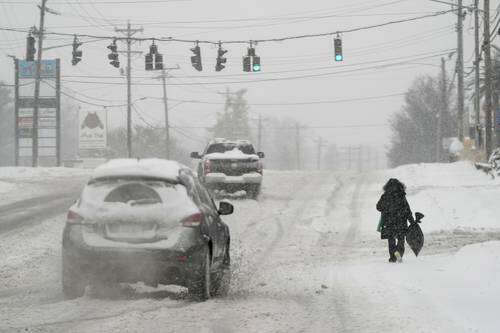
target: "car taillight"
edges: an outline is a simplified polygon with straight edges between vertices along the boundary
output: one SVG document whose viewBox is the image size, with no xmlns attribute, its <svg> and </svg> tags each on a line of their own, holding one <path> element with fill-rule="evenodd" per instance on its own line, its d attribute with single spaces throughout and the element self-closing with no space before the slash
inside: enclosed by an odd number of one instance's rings
<svg viewBox="0 0 500 333">
<path fill-rule="evenodd" d="M 200 225 L 203 220 L 203 215 L 201 212 L 197 212 L 197 213 L 191 215 L 183 219 L 181 222 L 184 227 L 196 227 Z"/>
<path fill-rule="evenodd" d="M 211 164 L 210 160 L 205 160 L 204 165 L 204 173 L 207 174 L 211 172 Z"/>
<path fill-rule="evenodd" d="M 67 216 L 67 223 L 73 224 L 82 223 L 84 219 L 84 218 L 73 211 L 71 210 L 69 210 Z"/>
</svg>

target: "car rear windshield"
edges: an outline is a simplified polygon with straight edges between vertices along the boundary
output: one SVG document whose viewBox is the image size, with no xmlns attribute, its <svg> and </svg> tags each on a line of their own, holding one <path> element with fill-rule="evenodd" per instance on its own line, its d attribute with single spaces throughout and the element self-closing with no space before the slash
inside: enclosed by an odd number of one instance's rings
<svg viewBox="0 0 500 333">
<path fill-rule="evenodd" d="M 176 221 L 181 218 L 189 215 L 198 210 L 195 204 L 191 198 L 186 187 L 182 184 L 178 183 L 170 183 L 165 181 L 134 179 L 102 179 L 91 181 L 84 189 L 79 204 L 82 213 L 86 218 L 98 220 L 104 218 L 124 220 L 134 218 L 134 219 L 149 220 Z"/>
<path fill-rule="evenodd" d="M 243 152 L 245 154 L 255 154 L 255 152 L 254 147 L 250 144 L 246 144 L 226 143 L 217 143 L 209 146 L 207 150 L 207 154 L 218 153 L 225 153 L 226 151 L 230 151 L 236 148 Z"/>
</svg>

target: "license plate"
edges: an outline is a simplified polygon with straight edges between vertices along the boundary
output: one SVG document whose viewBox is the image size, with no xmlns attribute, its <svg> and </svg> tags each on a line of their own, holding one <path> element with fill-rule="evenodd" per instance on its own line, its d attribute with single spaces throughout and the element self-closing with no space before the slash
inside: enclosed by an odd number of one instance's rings
<svg viewBox="0 0 500 333">
<path fill-rule="evenodd" d="M 150 224 L 128 223 L 113 223 L 106 225 L 106 233 L 108 237 L 125 239 L 144 238 L 154 238 L 156 233 L 156 229 L 154 225 Z"/>
</svg>

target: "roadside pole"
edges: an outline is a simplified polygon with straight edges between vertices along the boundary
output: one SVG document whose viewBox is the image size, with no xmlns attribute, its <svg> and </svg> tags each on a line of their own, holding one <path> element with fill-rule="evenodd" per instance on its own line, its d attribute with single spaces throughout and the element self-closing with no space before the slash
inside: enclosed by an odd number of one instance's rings
<svg viewBox="0 0 500 333">
<path fill-rule="evenodd" d="M 463 11 L 462 0 L 458 0 L 458 10 L 457 14 L 458 18 L 457 27 L 457 66 L 456 66 L 458 82 L 457 87 L 458 92 L 457 94 L 458 100 L 457 104 L 458 112 L 458 138 L 462 143 L 464 139 L 464 67 L 463 44 Z"/>
<path fill-rule="evenodd" d="M 480 67 L 481 55 L 479 41 L 479 0 L 475 0 L 474 22 L 475 40 L 475 59 L 474 63 L 475 75 L 474 85 L 475 91 L 474 107 L 475 115 L 475 144 L 477 149 L 482 149 L 483 145 L 481 133 L 480 110 L 480 100 L 481 102 L 480 93 Z"/>
<path fill-rule="evenodd" d="M 130 22 L 128 20 L 126 29 L 115 28 L 115 32 L 124 33 L 126 37 L 127 51 L 125 52 L 127 56 L 127 66 L 126 70 L 127 84 L 127 145 L 128 157 L 131 158 L 133 153 L 132 150 L 132 103 L 131 80 L 131 54 L 143 54 L 139 51 L 131 51 L 132 38 L 137 32 L 141 32 L 144 30 L 142 28 L 138 29 L 132 29 Z"/>
<path fill-rule="evenodd" d="M 300 153 L 301 155 L 300 144 L 300 126 L 297 122 L 296 127 L 296 135 L 295 139 L 296 143 L 296 164 L 297 170 L 300 170 L 301 168 L 301 158 Z"/>
<path fill-rule="evenodd" d="M 258 123 L 258 138 L 257 147 L 257 151 L 262 151 L 262 116 L 263 115 L 259 114 Z"/>
<path fill-rule="evenodd" d="M 47 0 L 42 0 L 42 3 L 40 7 L 40 23 L 38 33 L 38 43 L 37 58 L 35 76 L 34 102 L 33 117 L 32 145 L 32 167 L 38 167 L 38 124 L 39 102 L 40 92 L 41 70 L 42 52 L 43 48 L 44 28 L 45 13 L 46 9 L 46 4 Z"/>
<path fill-rule="evenodd" d="M 485 145 L 486 159 L 488 159 L 492 151 L 492 79 L 491 74 L 492 65 L 491 67 L 490 25 L 490 0 L 484 0 L 484 9 L 483 7 L 484 15 L 483 24 L 484 28 L 483 45 L 485 73 L 485 125 Z"/>
<path fill-rule="evenodd" d="M 170 136 L 169 113 L 168 109 L 167 86 L 167 79 L 170 71 L 172 70 L 181 69 L 178 65 L 176 67 L 166 68 L 162 69 L 162 74 L 158 78 L 162 80 L 163 95 L 163 99 L 165 119 L 165 131 L 166 159 L 171 159 L 171 147 Z"/>
<path fill-rule="evenodd" d="M 441 78 L 440 82 L 441 90 L 441 101 L 440 106 L 438 110 L 436 126 L 436 131 L 435 162 L 437 163 L 441 162 L 442 138 L 442 116 L 448 108 L 447 101 L 447 83 L 445 63 L 445 59 L 441 57 Z"/>
</svg>

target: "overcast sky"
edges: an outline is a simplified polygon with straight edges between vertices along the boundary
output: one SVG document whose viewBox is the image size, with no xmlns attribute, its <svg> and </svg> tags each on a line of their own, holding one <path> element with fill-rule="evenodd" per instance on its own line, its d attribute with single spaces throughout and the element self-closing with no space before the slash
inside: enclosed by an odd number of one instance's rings
<svg viewBox="0 0 500 333">
<path fill-rule="evenodd" d="M 191 43 L 158 42 L 159 51 L 164 54 L 166 66 L 180 65 L 181 69 L 172 72 L 168 93 L 172 107 L 178 103 L 174 100 L 194 100 L 223 103 L 223 98 L 218 92 L 248 88 L 247 96 L 253 117 L 290 116 L 311 127 L 374 126 L 351 128 L 315 128 L 313 136 L 321 135 L 331 143 L 342 145 L 353 144 L 386 145 L 390 134 L 387 119 L 402 106 L 403 96 L 357 101 L 351 99 L 401 94 L 405 92 L 415 77 L 421 74 L 437 74 L 441 55 L 456 47 L 456 15 L 451 14 L 380 28 L 342 34 L 345 62 L 334 63 L 332 36 L 277 42 L 262 43 L 256 46 L 257 54 L 261 56 L 262 73 L 242 73 L 241 57 L 246 51 L 246 45 L 226 45 L 228 62 L 226 70 L 215 73 L 216 46 L 202 45 L 204 71 L 200 73 L 190 66 Z M 270 0 L 165 1 L 161 3 L 125 0 L 118 5 L 102 0 L 48 0 L 47 5 L 62 15 L 46 15 L 47 31 L 113 36 L 115 27 L 123 28 L 129 18 L 134 27 L 145 28 L 140 37 L 174 37 L 195 40 L 249 40 L 345 30 L 450 9 L 450 6 L 425 0 L 312 0 L 308 1 Z M 123 104 L 126 100 L 126 82 L 118 70 L 108 64 L 106 47 L 110 42 L 105 40 L 82 45 L 83 59 L 77 66 L 71 66 L 71 47 L 60 48 L 44 52 L 44 58 L 62 58 L 63 92 L 83 100 L 101 104 Z M 37 1 L 21 0 L 0 1 L 0 26 L 25 29 L 38 23 Z M 171 110 L 172 126 L 211 126 L 221 105 L 182 103 Z M 0 31 L 0 80 L 13 83 L 13 62 L 5 54 L 24 57 L 26 34 Z M 134 82 L 148 85 L 133 85 L 133 99 L 162 96 L 160 81 L 154 78 L 160 73 L 144 71 L 144 59 L 142 54 L 133 61 Z M 147 122 L 160 124 L 163 120 L 163 107 L 161 100 L 147 99 L 135 103 Z M 473 43 L 473 16 L 468 14 L 464 23 L 466 71 L 472 65 Z M 111 109 L 111 125 L 115 127 L 125 124 L 125 107 Z M 200 146 L 206 133 L 201 129 L 184 129 L 191 137 L 192 145 Z M 343 100 L 352 100 L 344 103 L 276 106 L 257 104 L 292 103 Z M 71 43 L 72 37 L 49 36 L 46 46 Z M 134 44 L 132 49 L 147 52 L 150 42 Z M 452 75 L 455 62 L 453 57 L 447 64 L 448 72 Z M 397 66 L 376 66 L 402 61 L 408 61 Z M 496 12 L 497 2 L 492 1 L 492 20 Z M 101 108 L 80 104 L 84 110 Z M 119 49 L 124 50 L 126 45 L 119 43 Z M 121 56 L 121 63 L 125 66 L 125 57 Z M 138 123 L 143 121 L 135 116 L 134 121 Z"/>
</svg>

